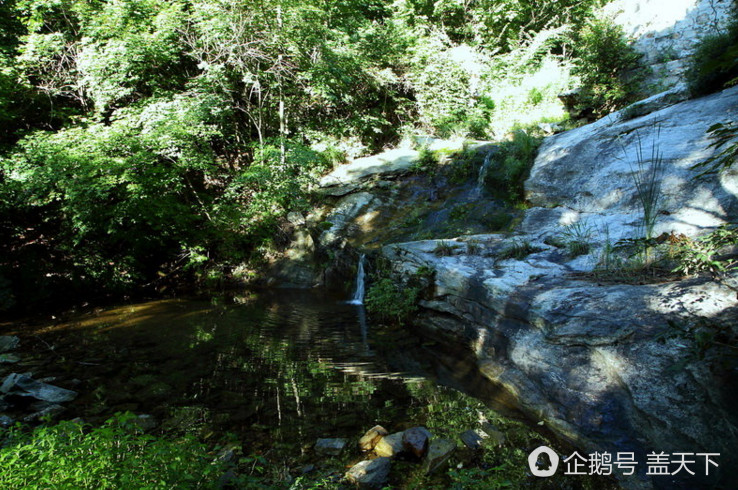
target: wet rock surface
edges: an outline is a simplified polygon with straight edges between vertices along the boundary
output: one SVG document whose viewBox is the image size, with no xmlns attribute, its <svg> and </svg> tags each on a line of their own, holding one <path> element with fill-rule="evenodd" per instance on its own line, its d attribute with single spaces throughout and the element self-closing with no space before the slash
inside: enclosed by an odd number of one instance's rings
<svg viewBox="0 0 738 490">
<path fill-rule="evenodd" d="M 0 388 L 0 392 L 7 396 L 11 396 L 31 397 L 40 400 L 54 403 L 67 402 L 72 400 L 78 395 L 74 391 L 61 388 L 35 380 L 28 376 L 23 374 L 14 373 L 6 377 Z"/>
</svg>

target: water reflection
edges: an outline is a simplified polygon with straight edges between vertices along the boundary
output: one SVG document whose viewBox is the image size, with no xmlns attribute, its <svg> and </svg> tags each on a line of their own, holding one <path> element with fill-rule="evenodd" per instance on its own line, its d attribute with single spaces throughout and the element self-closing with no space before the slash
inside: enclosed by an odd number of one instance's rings
<svg viewBox="0 0 738 490">
<path fill-rule="evenodd" d="M 165 428 L 200 432 L 235 433 L 256 451 L 282 444 L 298 445 L 322 437 L 358 435 L 376 423 L 399 427 L 418 400 L 414 384 L 437 376 L 462 388 L 473 371 L 456 365 L 445 369 L 440 362 L 460 356 L 432 357 L 419 340 L 401 329 L 375 328 L 369 324 L 363 305 L 352 305 L 321 292 L 282 290 L 217 302 L 178 300 L 156 301 L 101 311 L 63 323 L 35 327 L 32 333 L 39 339 L 38 354 L 25 359 L 46 376 L 53 375 L 61 387 L 77 378 L 80 396 L 70 407 L 71 416 L 79 415 L 93 422 L 124 410 L 151 414 L 165 422 Z M 49 358 L 48 344 L 55 348 Z"/>
</svg>

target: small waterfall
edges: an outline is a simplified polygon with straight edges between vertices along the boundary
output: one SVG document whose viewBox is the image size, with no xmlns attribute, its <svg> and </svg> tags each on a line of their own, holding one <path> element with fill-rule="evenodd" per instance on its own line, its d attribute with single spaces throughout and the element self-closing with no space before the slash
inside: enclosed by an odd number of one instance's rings
<svg viewBox="0 0 738 490">
<path fill-rule="evenodd" d="M 488 151 L 480 168 L 477 179 L 477 184 L 474 190 L 475 197 L 481 196 L 484 188 L 484 184 L 489 167 L 494 151 Z"/>
<path fill-rule="evenodd" d="M 363 254 L 359 257 L 358 267 L 356 281 L 356 286 L 354 294 L 352 300 L 348 302 L 350 304 L 363 305 L 363 303 L 365 292 L 365 269 L 364 271 L 365 255 Z"/>
</svg>

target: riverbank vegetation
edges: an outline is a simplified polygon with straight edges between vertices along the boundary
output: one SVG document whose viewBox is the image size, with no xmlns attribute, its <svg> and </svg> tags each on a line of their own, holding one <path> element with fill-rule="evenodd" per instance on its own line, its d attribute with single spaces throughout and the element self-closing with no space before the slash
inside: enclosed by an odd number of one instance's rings
<svg viewBox="0 0 738 490">
<path fill-rule="evenodd" d="M 0 307 L 32 309 L 80 299 L 158 290 L 226 275 L 240 263 L 259 260 L 278 240 L 287 212 L 307 210 L 316 199 L 309 191 L 316 177 L 347 158 L 374 152 L 412 133 L 504 140 L 512 130 L 567 117 L 557 94 L 578 84 L 575 67 L 587 74 L 598 63 L 591 25 L 599 0 L 553 2 L 541 7 L 515 1 L 493 2 L 346 0 L 335 2 L 261 0 L 257 2 L 128 0 L 115 2 L 4 1 L 0 29 L 0 248 Z M 605 92 L 605 106 L 613 109 L 618 99 Z"/>
</svg>

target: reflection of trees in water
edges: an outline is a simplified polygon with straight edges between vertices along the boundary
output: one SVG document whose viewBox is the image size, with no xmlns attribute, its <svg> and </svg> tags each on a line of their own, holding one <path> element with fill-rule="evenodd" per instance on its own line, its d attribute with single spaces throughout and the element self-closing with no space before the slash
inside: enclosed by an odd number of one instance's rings
<svg viewBox="0 0 738 490">
<path fill-rule="evenodd" d="M 90 367 L 77 363 L 93 357 L 106 360 L 91 385 L 107 395 L 95 401 L 98 417 L 106 417 L 119 408 L 122 400 L 139 413 L 150 413 L 164 420 L 165 428 L 180 431 L 231 432 L 255 447 L 279 442 L 291 445 L 330 435 L 345 436 L 361 432 L 376 421 L 391 425 L 418 416 L 418 410 L 443 399 L 437 388 L 414 389 L 425 372 L 437 373 L 437 366 L 427 362 L 429 353 L 420 348 L 420 342 L 405 331 L 385 329 L 368 324 L 361 308 L 311 292 L 278 291 L 245 301 L 239 305 L 220 305 L 199 301 L 160 301 L 108 310 L 69 324 L 58 326 L 58 337 L 67 343 L 57 349 L 70 357 L 69 378 L 91 379 Z M 153 397 L 139 381 L 145 378 L 162 387 L 161 393 Z M 93 405 L 79 405 L 80 415 L 86 416 Z M 470 372 L 456 366 L 448 371 Z"/>
</svg>

